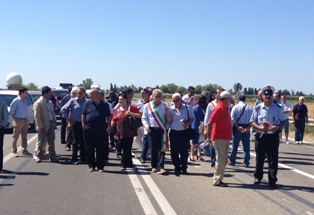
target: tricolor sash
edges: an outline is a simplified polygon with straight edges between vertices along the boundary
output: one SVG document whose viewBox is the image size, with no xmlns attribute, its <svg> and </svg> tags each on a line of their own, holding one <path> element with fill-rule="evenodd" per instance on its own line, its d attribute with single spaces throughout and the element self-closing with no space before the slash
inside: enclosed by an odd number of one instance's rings
<svg viewBox="0 0 314 215">
<path fill-rule="evenodd" d="M 167 132 L 166 127 L 166 121 L 165 123 L 159 114 L 157 110 L 157 108 L 153 101 L 152 101 L 148 103 L 148 107 L 151 113 L 158 125 L 161 130 L 162 128 L 164 132 L 162 136 L 161 145 L 161 150 L 162 152 L 169 151 L 169 144 Z"/>
</svg>

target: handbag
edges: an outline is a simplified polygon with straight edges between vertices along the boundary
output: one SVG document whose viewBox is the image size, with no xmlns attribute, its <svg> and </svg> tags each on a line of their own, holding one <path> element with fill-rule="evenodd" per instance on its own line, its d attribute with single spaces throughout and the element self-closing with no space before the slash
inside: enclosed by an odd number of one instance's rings
<svg viewBox="0 0 314 215">
<path fill-rule="evenodd" d="M 138 118 L 132 117 L 130 115 L 129 119 L 130 117 L 130 124 L 131 128 L 133 131 L 138 129 L 139 127 L 143 126 L 141 119 L 142 118 Z M 130 112 L 130 105 L 128 109 Z"/>
<path fill-rule="evenodd" d="M 200 121 L 200 124 L 198 128 L 198 131 L 200 135 L 204 135 L 204 121 Z"/>
<path fill-rule="evenodd" d="M 189 139 L 191 140 L 195 138 L 197 134 L 195 130 L 195 128 L 194 130 L 191 126 L 191 124 L 187 130 Z M 187 106 L 185 106 L 187 111 L 188 117 L 188 121 L 190 121 L 189 112 Z"/>
</svg>

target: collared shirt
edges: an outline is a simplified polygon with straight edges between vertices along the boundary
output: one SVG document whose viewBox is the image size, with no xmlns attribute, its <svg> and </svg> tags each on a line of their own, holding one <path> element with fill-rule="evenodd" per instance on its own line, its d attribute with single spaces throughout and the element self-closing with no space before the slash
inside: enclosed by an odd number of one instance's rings
<svg viewBox="0 0 314 215">
<path fill-rule="evenodd" d="M 246 103 L 242 101 L 239 102 L 239 103 L 232 108 L 231 114 L 232 124 L 236 123 L 237 121 L 237 124 L 249 124 L 250 122 L 250 120 L 253 110 L 249 105 L 246 105 Z M 245 105 L 245 110 L 244 108 Z M 243 111 L 243 115 L 242 113 Z"/>
<path fill-rule="evenodd" d="M 298 102 L 294 107 L 292 111 L 294 114 L 298 114 L 298 118 L 299 120 L 301 119 L 305 119 L 306 115 L 307 117 L 308 110 L 306 105 L 305 104 L 301 105 Z"/>
<path fill-rule="evenodd" d="M 145 104 L 149 102 L 149 100 L 145 101 L 143 99 L 139 99 L 137 102 L 136 106 L 141 113 L 143 112 L 144 106 Z"/>
<path fill-rule="evenodd" d="M 182 98 L 182 102 L 185 104 L 187 104 L 190 98 L 188 95 L 188 94 L 184 95 Z M 188 104 L 191 110 L 192 108 L 192 111 L 194 106 L 196 102 L 195 96 L 194 99 L 189 103 L 191 104 Z"/>
<path fill-rule="evenodd" d="M 253 107 L 253 109 L 257 108 L 255 107 L 262 103 L 262 100 L 260 99 L 256 99 L 256 101 Z"/>
<path fill-rule="evenodd" d="M 111 103 L 108 102 L 107 99 L 104 98 L 102 101 L 107 104 L 108 104 L 111 116 L 112 114 L 113 116 L 113 109 Z"/>
<path fill-rule="evenodd" d="M 170 110 L 170 112 L 171 122 L 169 127 L 174 130 L 180 131 L 188 128 L 183 126 L 183 122 L 193 118 L 194 120 L 194 114 L 193 109 L 190 108 L 189 105 L 183 104 L 183 102 L 179 111 L 179 109 L 174 106 L 176 105 L 171 106 L 169 110 Z"/>
<path fill-rule="evenodd" d="M 232 136 L 231 121 L 231 117 L 227 107 L 222 103 L 224 102 L 219 101 L 218 104 L 212 112 L 209 120 L 212 124 L 211 139 L 214 140 L 219 140 L 217 139 L 226 140 L 230 140 L 231 134 Z"/>
<path fill-rule="evenodd" d="M 251 117 L 250 122 L 254 122 L 258 124 L 257 125 L 261 126 L 263 123 L 264 122 L 269 122 L 271 126 L 278 126 L 280 122 L 285 120 L 284 115 L 282 111 L 282 108 L 277 105 L 273 103 L 271 103 L 270 107 L 266 107 L 263 102 L 254 109 Z"/>
<path fill-rule="evenodd" d="M 208 104 L 206 110 L 204 120 L 204 126 L 208 126 L 209 119 L 211 115 L 212 112 L 216 106 L 217 106 L 218 102 L 217 100 L 214 100 Z"/>
<path fill-rule="evenodd" d="M 83 108 L 86 102 L 86 101 L 85 97 L 80 103 L 80 100 L 76 97 L 71 99 L 61 108 L 60 113 L 65 117 L 63 118 L 68 118 L 68 114 L 70 110 L 71 112 L 71 117 L 76 121 L 81 122 L 81 119 Z"/>
<path fill-rule="evenodd" d="M 148 103 L 144 105 L 142 116 L 142 122 L 145 127 L 159 127 L 148 106 L 149 103 Z M 166 113 L 164 109 L 164 106 L 168 106 L 166 107 L 169 108 L 168 104 L 162 101 L 161 102 L 156 108 L 159 115 L 163 121 L 168 127 L 168 124 L 166 120 Z"/>
<path fill-rule="evenodd" d="M 87 100 L 83 108 L 83 112 L 82 113 L 85 117 L 85 121 L 84 130 L 89 130 L 91 131 L 105 133 L 108 126 L 107 121 L 107 117 L 111 116 L 109 106 L 107 103 L 101 101 L 99 104 L 94 103 L 91 99 Z"/>
<path fill-rule="evenodd" d="M 4 102 L 0 101 L 0 126 L 5 127 L 7 126 L 8 122 L 8 112 L 6 104 Z"/>
<path fill-rule="evenodd" d="M 43 99 L 44 103 L 48 110 L 49 116 L 49 121 L 52 121 L 53 119 L 52 112 L 50 104 L 50 100 Z"/>
<path fill-rule="evenodd" d="M 26 98 L 22 99 L 21 99 L 19 95 L 18 97 L 13 100 L 10 105 L 10 115 L 13 115 L 15 119 L 16 118 L 27 118 L 28 116 L 28 109 L 27 100 Z"/>
<path fill-rule="evenodd" d="M 290 103 L 289 103 L 285 102 L 287 103 L 282 103 L 283 109 L 284 111 L 288 110 L 290 112 L 291 111 L 291 107 Z M 289 113 L 284 113 L 284 116 L 286 120 L 289 119 Z"/>
</svg>

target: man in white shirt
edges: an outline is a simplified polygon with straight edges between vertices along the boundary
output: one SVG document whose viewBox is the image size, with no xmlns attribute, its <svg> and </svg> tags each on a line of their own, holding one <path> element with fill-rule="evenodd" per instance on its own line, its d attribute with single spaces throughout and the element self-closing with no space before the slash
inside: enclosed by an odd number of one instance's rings
<svg viewBox="0 0 314 215">
<path fill-rule="evenodd" d="M 285 119 L 283 128 L 284 128 L 286 140 L 286 144 L 289 144 L 289 139 L 288 141 L 289 133 L 289 114 L 291 111 L 291 107 L 290 103 L 286 102 L 286 97 L 287 96 L 283 95 L 282 94 L 281 99 L 283 110 L 284 115 Z M 281 136 L 282 134 L 284 132 L 281 132 Z M 281 137 L 280 139 L 282 139 Z"/>
</svg>

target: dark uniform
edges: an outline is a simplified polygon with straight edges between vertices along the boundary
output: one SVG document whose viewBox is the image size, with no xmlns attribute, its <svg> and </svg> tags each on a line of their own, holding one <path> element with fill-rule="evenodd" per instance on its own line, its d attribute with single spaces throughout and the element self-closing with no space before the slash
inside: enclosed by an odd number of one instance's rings
<svg viewBox="0 0 314 215">
<path fill-rule="evenodd" d="M 272 95 L 274 90 L 274 88 L 268 85 L 262 88 L 263 96 L 265 96 L 264 103 L 259 104 L 254 110 L 251 117 L 250 122 L 256 130 L 255 137 L 256 164 L 255 174 L 254 172 L 255 179 L 254 184 L 259 184 L 263 177 L 263 169 L 265 154 L 266 153 L 269 164 L 268 176 L 269 182 L 269 186 L 276 189 L 277 176 L 278 166 L 279 137 L 280 129 L 284 122 L 284 115 L 280 106 L 271 102 Z M 267 127 L 264 122 L 268 122 L 270 124 L 269 128 L 276 126 L 274 129 L 266 131 L 260 130 L 264 127 Z M 270 101 L 269 107 L 266 106 L 268 98 Z M 258 128 L 255 126 L 259 126 Z"/>
</svg>

